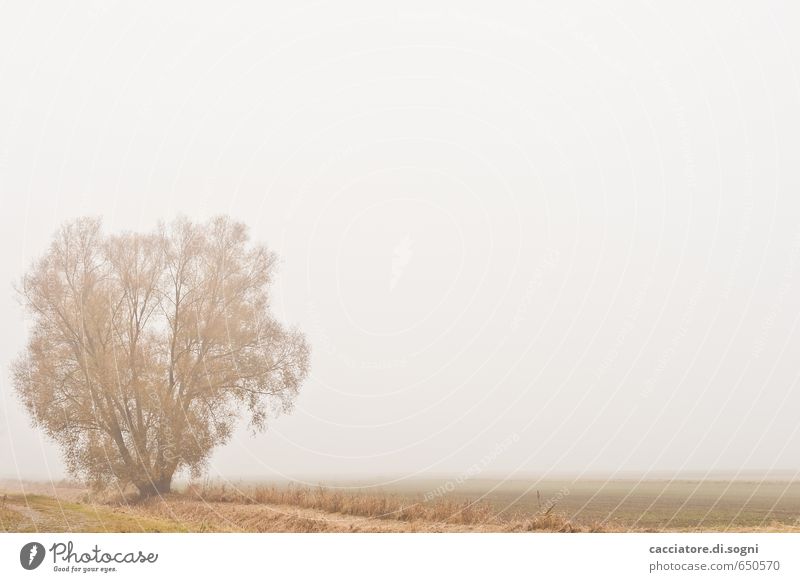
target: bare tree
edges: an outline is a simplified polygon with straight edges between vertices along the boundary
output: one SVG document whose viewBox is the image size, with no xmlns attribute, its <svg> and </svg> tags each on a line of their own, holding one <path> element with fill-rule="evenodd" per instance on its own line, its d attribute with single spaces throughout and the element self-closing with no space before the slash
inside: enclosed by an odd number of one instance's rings
<svg viewBox="0 0 800 582">
<path fill-rule="evenodd" d="M 62 448 L 70 472 L 100 487 L 115 482 L 135 485 L 143 497 L 170 491 L 173 476 L 182 468 L 199 475 L 215 446 L 224 444 L 244 411 L 254 431 L 263 430 L 270 413 L 288 412 L 308 371 L 309 349 L 301 332 L 285 329 L 270 315 L 268 291 L 277 258 L 266 247 L 250 244 L 245 226 L 222 216 L 201 225 L 182 219 L 149 233 L 103 234 L 99 219 L 82 218 L 62 226 L 48 249 L 23 278 L 17 290 L 33 321 L 27 348 L 14 364 L 14 385 L 31 416 Z"/>
</svg>

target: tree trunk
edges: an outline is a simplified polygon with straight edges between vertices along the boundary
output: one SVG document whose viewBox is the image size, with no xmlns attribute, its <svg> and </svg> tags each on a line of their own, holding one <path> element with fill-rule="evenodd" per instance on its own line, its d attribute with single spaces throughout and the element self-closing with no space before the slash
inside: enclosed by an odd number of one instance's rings
<svg viewBox="0 0 800 582">
<path fill-rule="evenodd" d="M 150 481 L 136 485 L 140 494 L 140 498 L 143 499 L 156 495 L 161 495 L 170 493 L 171 489 L 171 482 L 172 478 L 171 476 L 158 480 Z"/>
</svg>

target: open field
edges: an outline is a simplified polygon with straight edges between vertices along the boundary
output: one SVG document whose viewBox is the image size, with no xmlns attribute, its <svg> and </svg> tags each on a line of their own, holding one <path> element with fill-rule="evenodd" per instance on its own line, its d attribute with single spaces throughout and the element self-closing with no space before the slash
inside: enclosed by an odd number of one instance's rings
<svg viewBox="0 0 800 582">
<path fill-rule="evenodd" d="M 457 484 L 435 480 L 421 480 L 377 488 L 354 483 L 320 487 L 288 486 L 284 484 L 195 484 L 178 488 L 180 492 L 139 502 L 119 496 L 96 496 L 80 486 L 0 482 L 0 531 L 143 532 L 242 532 L 301 531 L 404 532 L 649 531 L 800 531 L 800 483 L 789 481 L 591 481 L 509 481 L 475 480 Z"/>
<path fill-rule="evenodd" d="M 501 514 L 508 515 L 518 512 L 535 512 L 546 500 L 555 502 L 556 509 L 577 523 L 601 522 L 611 529 L 715 531 L 753 529 L 797 529 L 800 524 L 800 482 L 776 480 L 664 480 L 582 480 L 512 481 L 502 482 L 487 480 L 468 481 L 455 488 L 448 496 L 460 499 L 484 499 L 490 501 Z M 430 482 L 426 486 L 419 483 L 410 486 L 434 492 L 440 483 Z M 408 486 L 397 486 L 396 491 L 409 491 Z"/>
</svg>

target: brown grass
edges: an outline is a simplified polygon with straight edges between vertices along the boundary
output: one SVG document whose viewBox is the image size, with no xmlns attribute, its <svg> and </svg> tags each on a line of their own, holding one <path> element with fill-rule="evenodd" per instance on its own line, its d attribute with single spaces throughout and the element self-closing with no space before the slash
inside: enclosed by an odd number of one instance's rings
<svg viewBox="0 0 800 582">
<path fill-rule="evenodd" d="M 440 524 L 439 530 L 474 531 L 547 531 L 554 532 L 603 531 L 601 525 L 579 526 L 571 522 L 551 505 L 532 514 L 519 513 L 509 516 L 500 516 L 494 506 L 487 501 L 459 500 L 443 497 L 427 501 L 423 498 L 383 492 L 364 492 L 332 490 L 324 487 L 309 487 L 290 485 L 286 487 L 266 486 L 237 487 L 224 484 L 194 483 L 187 487 L 182 500 L 216 505 L 218 511 L 225 511 L 225 506 L 274 506 L 309 509 L 335 516 L 352 516 L 385 522 L 396 522 L 416 526 L 411 528 L 401 526 L 401 530 L 418 531 L 433 531 Z M 166 505 L 173 505 L 176 499 L 168 499 Z"/>
<path fill-rule="evenodd" d="M 23 520 L 23 516 L 19 513 L 9 507 L 8 499 L 8 495 L 3 494 L 0 497 L 0 532 L 10 532 L 17 531 L 19 525 Z"/>
<path fill-rule="evenodd" d="M 677 483 L 665 494 L 665 482 L 634 483 L 626 482 L 545 483 L 541 497 L 525 483 L 490 491 L 486 483 L 466 484 L 456 493 L 425 497 L 423 491 L 436 491 L 437 482 L 422 482 L 387 492 L 377 489 L 288 486 L 194 483 L 180 492 L 139 502 L 135 491 L 108 491 L 99 495 L 76 483 L 40 483 L 0 481 L 0 531 L 120 531 L 351 532 L 537 532 L 715 531 L 778 532 L 800 531 L 795 519 L 800 502 L 799 484 L 773 509 L 776 494 L 781 494 L 789 485 L 779 482 L 753 485 L 746 482 L 701 484 L 703 494 L 690 503 L 696 482 Z M 709 499 L 718 501 L 716 510 L 709 515 Z"/>
</svg>

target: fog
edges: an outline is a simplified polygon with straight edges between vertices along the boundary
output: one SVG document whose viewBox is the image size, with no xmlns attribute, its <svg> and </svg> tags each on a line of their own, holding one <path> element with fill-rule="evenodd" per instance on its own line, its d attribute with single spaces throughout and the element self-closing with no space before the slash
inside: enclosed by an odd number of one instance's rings
<svg viewBox="0 0 800 582">
<path fill-rule="evenodd" d="M 42 433 L 32 428 L 10 384 L 9 365 L 25 344 L 26 322 L 12 288 L 63 221 L 82 215 L 102 216 L 107 231 L 144 230 L 180 214 L 201 219 L 224 213 L 249 224 L 252 237 L 281 256 L 272 302 L 277 318 L 304 331 L 312 347 L 312 367 L 293 414 L 272 420 L 268 432 L 253 437 L 244 426 L 210 462 L 210 476 L 313 480 L 373 475 L 391 479 L 439 474 L 523 476 L 574 475 L 739 474 L 799 470 L 798 370 L 800 292 L 800 38 L 795 34 L 800 8 L 790 2 L 550 3 L 501 6 L 468 2 L 293 2 L 272 6 L 220 3 L 13 2 L 4 4 L 0 24 L 0 394 L 0 477 L 56 479 L 65 475 L 59 453 Z"/>
</svg>

